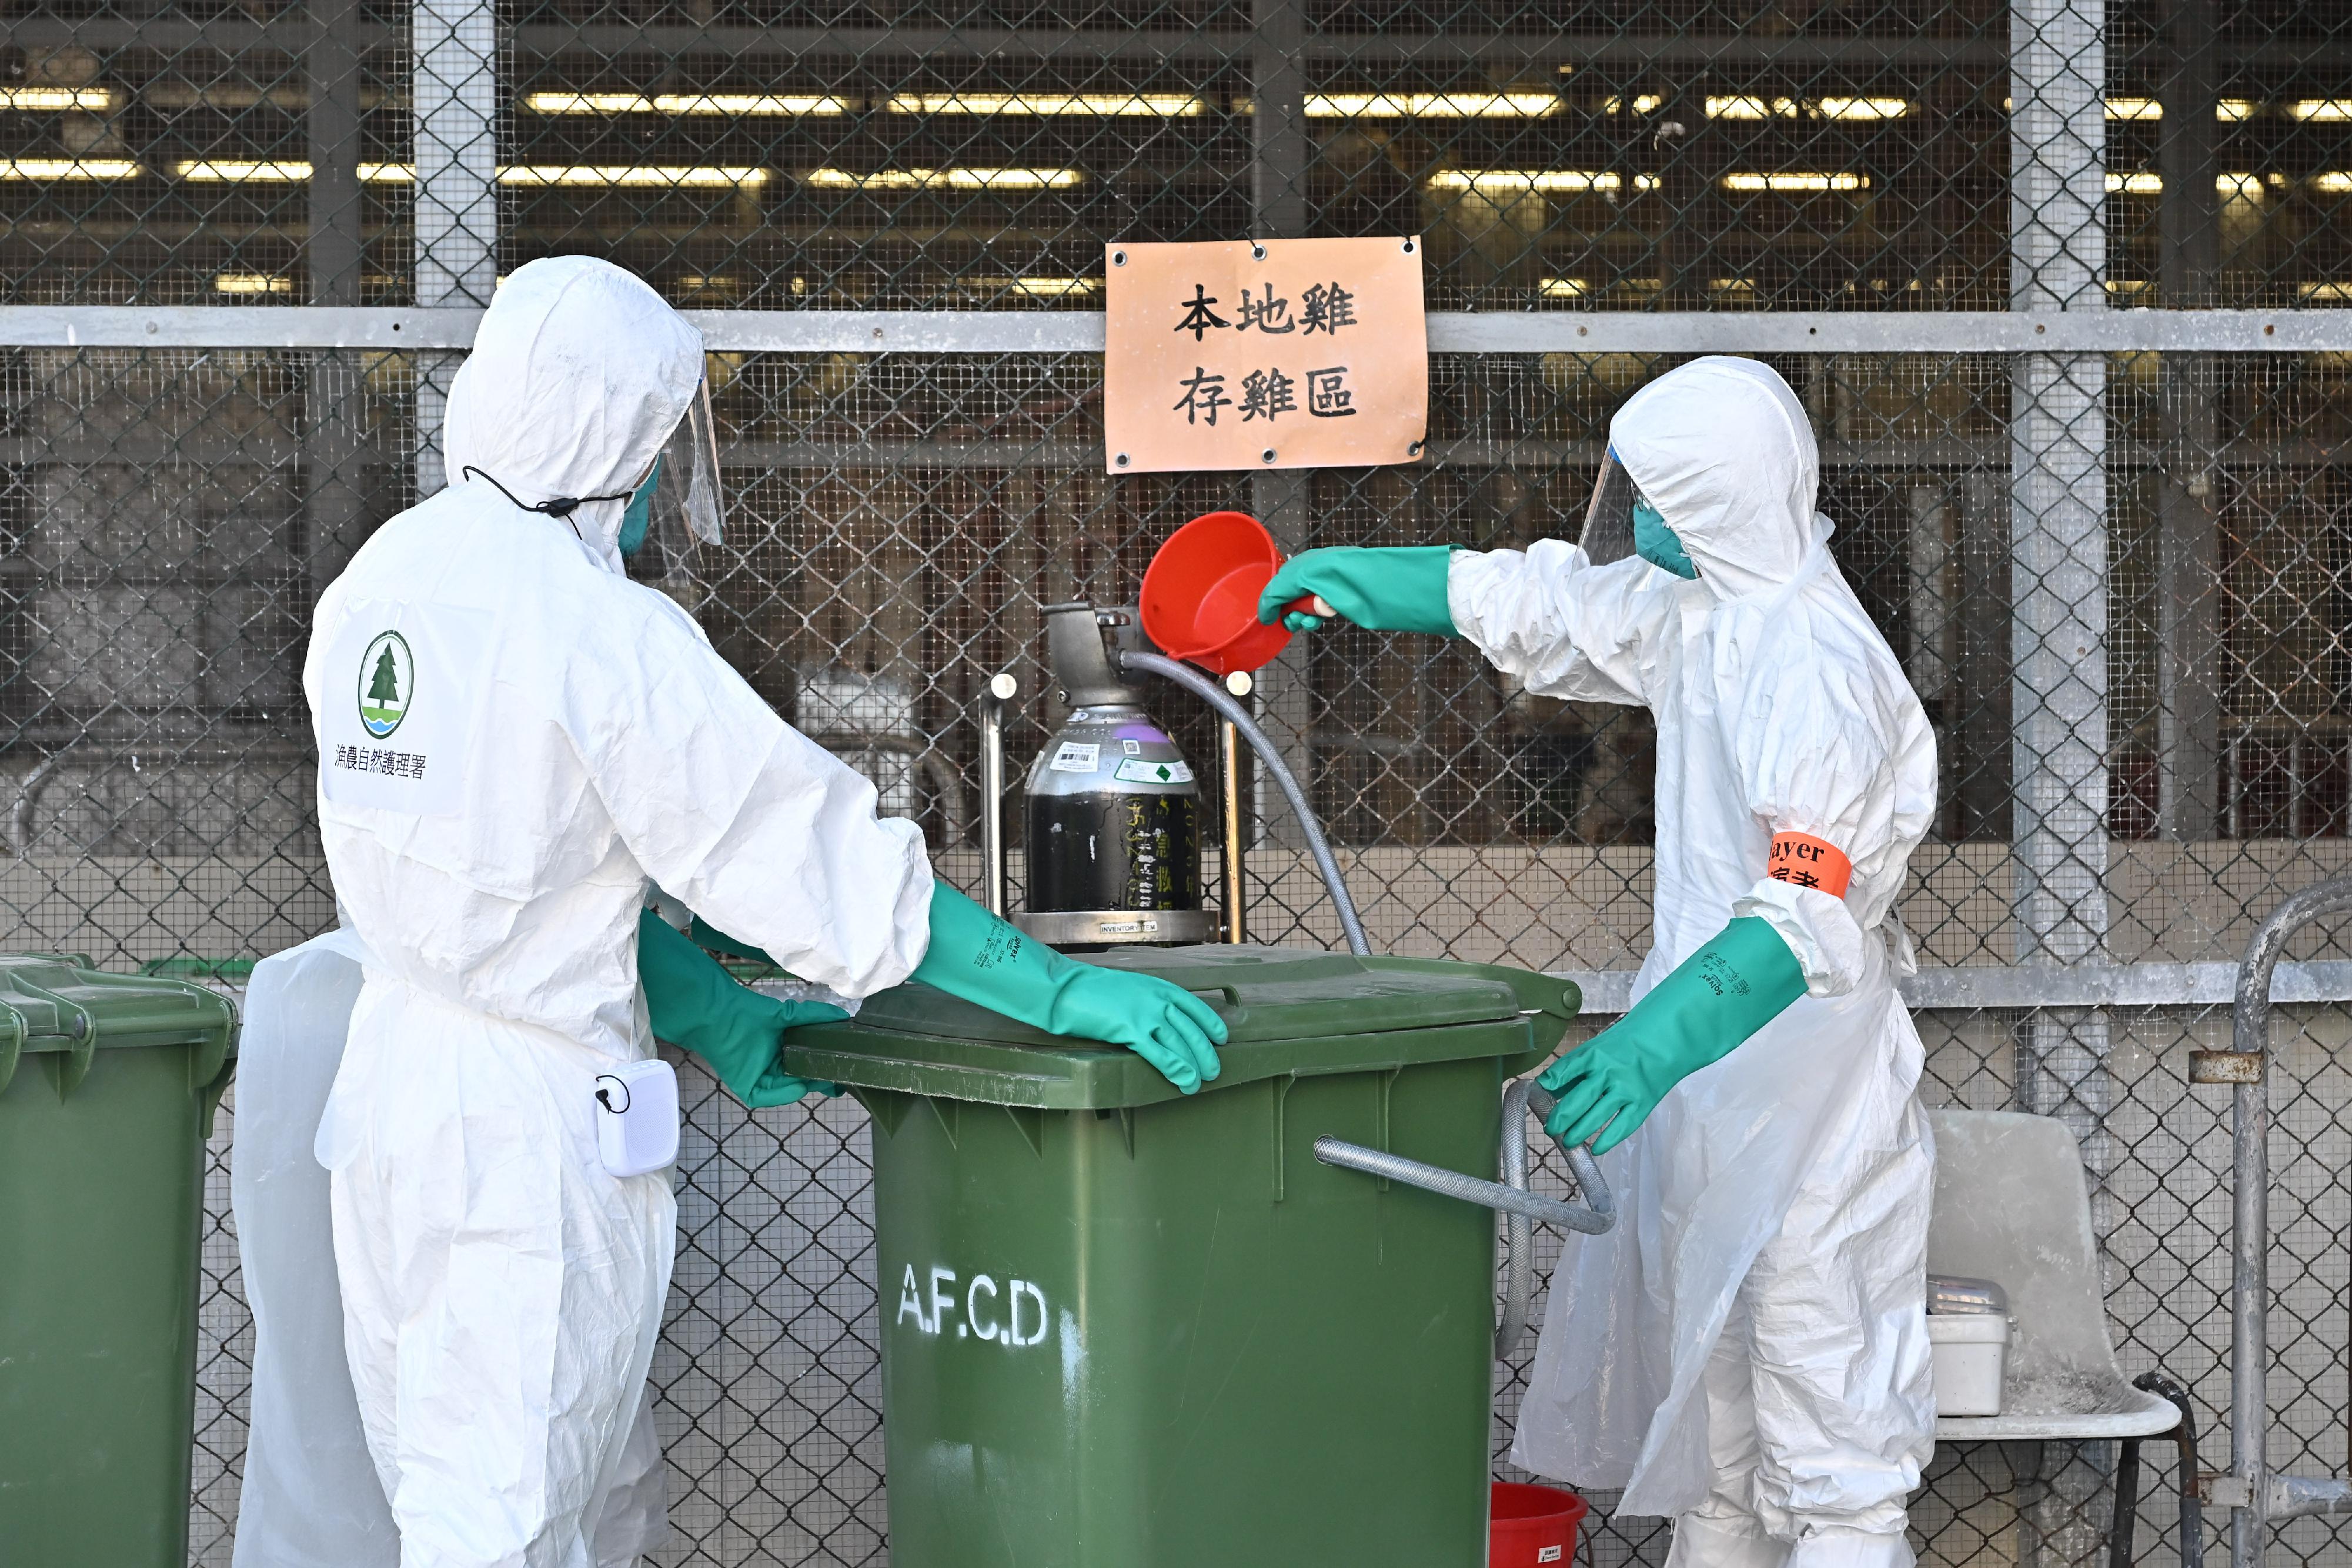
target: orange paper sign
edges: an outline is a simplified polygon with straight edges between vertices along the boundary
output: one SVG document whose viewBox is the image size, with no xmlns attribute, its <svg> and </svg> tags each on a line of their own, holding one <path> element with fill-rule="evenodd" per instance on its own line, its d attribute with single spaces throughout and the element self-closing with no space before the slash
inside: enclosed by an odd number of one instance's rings
<svg viewBox="0 0 2352 1568">
<path fill-rule="evenodd" d="M 1394 237 L 1185 244 L 1115 244 L 1107 247 L 1106 465 L 1110 473 L 1402 464 L 1421 458 L 1427 427 L 1428 368 L 1420 240 Z"/>
</svg>

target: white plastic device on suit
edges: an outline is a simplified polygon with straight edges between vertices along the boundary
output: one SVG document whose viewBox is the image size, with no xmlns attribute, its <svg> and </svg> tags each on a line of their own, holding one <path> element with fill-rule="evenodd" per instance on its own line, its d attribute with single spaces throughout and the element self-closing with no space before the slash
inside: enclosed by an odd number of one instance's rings
<svg viewBox="0 0 2352 1568">
<path fill-rule="evenodd" d="M 667 1168 L 676 1162 L 680 1136 L 680 1111 L 676 1074 L 668 1062 L 654 1058 L 614 1065 L 596 1076 L 594 1094 L 599 1109 L 596 1124 L 600 1156 L 608 1172 L 617 1177 L 636 1176 Z"/>
</svg>

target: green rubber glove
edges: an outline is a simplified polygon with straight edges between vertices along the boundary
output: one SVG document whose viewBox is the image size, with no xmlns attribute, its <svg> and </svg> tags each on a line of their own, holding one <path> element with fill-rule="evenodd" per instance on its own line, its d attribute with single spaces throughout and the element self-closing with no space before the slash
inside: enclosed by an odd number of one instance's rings
<svg viewBox="0 0 2352 1568">
<path fill-rule="evenodd" d="M 692 916 L 688 935 L 693 945 L 709 951 L 725 954 L 735 957 L 753 960 L 781 968 L 766 952 L 718 930 L 697 915 Z"/>
<path fill-rule="evenodd" d="M 1763 918 L 1748 915 L 1733 920 L 1662 980 L 1616 1024 L 1550 1064 L 1538 1081 L 1559 1098 L 1544 1124 L 1547 1131 L 1567 1147 L 1592 1138 L 1594 1154 L 1605 1153 L 1632 1134 L 1679 1081 L 1735 1050 L 1806 993 L 1803 971 L 1782 936 Z"/>
<path fill-rule="evenodd" d="M 1454 546 L 1395 548 L 1328 548 L 1304 551 L 1279 570 L 1261 594 L 1257 614 L 1262 624 L 1280 622 L 1295 632 L 1318 630 L 1326 618 L 1284 607 L 1309 595 L 1321 597 L 1341 619 L 1366 629 L 1458 635 L 1447 604 L 1448 563 Z"/>
<path fill-rule="evenodd" d="M 752 1109 L 791 1104 L 811 1092 L 838 1094 L 838 1085 L 799 1078 L 781 1070 L 779 1055 L 784 1031 L 799 1025 L 841 1019 L 848 1016 L 842 1009 L 814 1001 L 788 1001 L 763 995 L 738 983 L 719 963 L 650 910 L 641 911 L 637 965 L 654 1034 L 702 1058 L 730 1092 Z"/>
<path fill-rule="evenodd" d="M 1066 957 L 1014 927 L 942 882 L 936 883 L 929 912 L 930 946 L 914 977 L 965 999 L 1052 1033 L 1125 1046 L 1146 1059 L 1184 1093 L 1192 1093 L 1221 1071 L 1214 1046 L 1226 1040 L 1226 1025 L 1207 1004 L 1178 987 L 1157 977 L 1100 967 Z"/>
</svg>

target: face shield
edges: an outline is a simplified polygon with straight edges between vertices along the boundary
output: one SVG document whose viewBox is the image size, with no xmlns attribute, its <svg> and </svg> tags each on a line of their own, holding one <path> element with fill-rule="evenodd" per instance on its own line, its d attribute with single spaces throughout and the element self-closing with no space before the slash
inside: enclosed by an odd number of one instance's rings
<svg viewBox="0 0 2352 1568">
<path fill-rule="evenodd" d="M 1633 511 L 1642 497 L 1633 478 L 1612 446 L 1607 452 L 1590 500 L 1579 542 L 1594 565 L 1606 565 L 1635 554 Z"/>
<path fill-rule="evenodd" d="M 699 384 L 687 412 L 667 439 L 648 476 L 632 495 L 624 519 L 619 548 L 633 562 L 649 545 L 661 554 L 656 576 L 683 567 L 698 546 L 722 543 L 725 509 L 719 475 L 716 430 L 706 381 Z"/>
<path fill-rule="evenodd" d="M 1685 580 L 1696 580 L 1698 573 L 1677 537 L 1660 514 L 1642 494 L 1612 448 L 1609 450 L 1588 507 L 1584 528 L 1579 541 L 1594 565 L 1605 565 L 1635 554 Z"/>
</svg>

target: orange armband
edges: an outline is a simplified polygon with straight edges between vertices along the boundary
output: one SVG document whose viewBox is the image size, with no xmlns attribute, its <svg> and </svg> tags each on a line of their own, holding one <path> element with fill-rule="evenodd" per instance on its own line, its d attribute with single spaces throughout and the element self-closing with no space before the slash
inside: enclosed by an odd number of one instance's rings
<svg viewBox="0 0 2352 1568">
<path fill-rule="evenodd" d="M 1837 897 L 1843 897 L 1852 878 L 1852 862 L 1845 853 L 1825 840 L 1800 832 L 1777 833 L 1771 842 L 1768 875 L 1770 879 L 1819 889 Z"/>
</svg>

